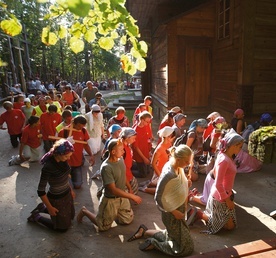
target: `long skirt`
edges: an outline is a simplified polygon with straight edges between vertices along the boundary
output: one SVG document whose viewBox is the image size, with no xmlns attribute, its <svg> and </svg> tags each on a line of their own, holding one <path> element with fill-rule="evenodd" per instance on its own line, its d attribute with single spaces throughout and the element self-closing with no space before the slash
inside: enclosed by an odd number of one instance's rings
<svg viewBox="0 0 276 258">
<path fill-rule="evenodd" d="M 174 256 L 188 256 L 193 252 L 194 248 L 194 244 L 190 234 L 190 231 L 184 219 L 180 220 L 175 219 L 172 213 L 168 212 L 162 212 L 162 220 L 167 229 L 162 232 L 155 233 L 151 238 L 147 238 L 151 241 L 151 244 L 158 250 L 166 254 Z M 184 205 L 178 208 L 181 212 L 185 213 Z"/>
<path fill-rule="evenodd" d="M 58 209 L 59 211 L 56 216 L 51 216 L 51 219 L 53 223 L 53 229 L 63 229 L 61 230 L 68 229 L 71 225 L 71 220 L 74 218 L 75 214 L 73 199 L 70 190 L 64 197 L 57 199 L 48 198 L 52 206 Z"/>
<path fill-rule="evenodd" d="M 205 213 L 209 218 L 207 225 L 208 230 L 203 232 L 210 234 L 215 234 L 218 232 L 226 225 L 231 217 L 236 227 L 237 227 L 237 222 L 235 208 L 231 210 L 232 209 L 229 209 L 226 203 L 227 202 L 220 202 L 215 199 L 211 196 L 208 199 L 208 200 L 206 208 Z"/>
</svg>

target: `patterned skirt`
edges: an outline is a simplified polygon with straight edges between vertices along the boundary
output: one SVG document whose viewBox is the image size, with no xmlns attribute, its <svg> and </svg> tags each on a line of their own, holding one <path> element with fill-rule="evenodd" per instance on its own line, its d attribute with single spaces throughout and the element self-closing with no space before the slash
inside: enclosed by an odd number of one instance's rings
<svg viewBox="0 0 276 258">
<path fill-rule="evenodd" d="M 169 255 L 176 256 L 188 256 L 193 252 L 194 248 L 194 244 L 190 234 L 190 231 L 184 219 L 180 220 L 175 219 L 172 213 L 168 212 L 162 212 L 162 220 L 167 229 L 162 232 L 155 233 L 152 238 L 148 238 L 157 250 Z M 177 209 L 184 213 L 184 205 Z"/>
<path fill-rule="evenodd" d="M 227 202 L 220 202 L 215 199 L 211 196 L 208 199 L 208 200 L 206 208 L 205 213 L 209 218 L 207 225 L 208 230 L 203 232 L 210 234 L 215 234 L 218 232 L 226 225 L 231 217 L 236 227 L 237 227 L 237 221 L 235 209 L 229 209 L 226 203 Z"/>
<path fill-rule="evenodd" d="M 52 206 L 58 209 L 59 211 L 56 216 L 51 216 L 51 219 L 53 223 L 53 228 L 56 229 L 63 229 L 61 230 L 67 229 L 71 226 L 71 222 L 75 216 L 75 212 L 73 200 L 70 190 L 64 197 L 58 199 L 48 198 Z"/>
</svg>

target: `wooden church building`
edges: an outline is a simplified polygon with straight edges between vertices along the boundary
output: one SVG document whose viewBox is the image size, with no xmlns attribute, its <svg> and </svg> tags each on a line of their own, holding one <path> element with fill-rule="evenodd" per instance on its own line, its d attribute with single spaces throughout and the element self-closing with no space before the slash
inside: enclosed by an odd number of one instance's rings
<svg viewBox="0 0 276 258">
<path fill-rule="evenodd" d="M 230 120 L 234 111 L 238 108 L 244 109 L 247 122 L 256 120 L 264 111 L 276 116 L 276 0 L 127 0 L 127 8 L 136 20 L 141 32 L 141 39 L 145 40 L 149 46 L 146 71 L 142 73 L 142 81 L 143 95 L 151 95 L 153 99 L 154 114 L 156 118 L 162 118 L 169 108 L 179 105 L 187 115 L 195 115 L 203 117 L 214 111 L 220 112 L 226 119 Z"/>
</svg>

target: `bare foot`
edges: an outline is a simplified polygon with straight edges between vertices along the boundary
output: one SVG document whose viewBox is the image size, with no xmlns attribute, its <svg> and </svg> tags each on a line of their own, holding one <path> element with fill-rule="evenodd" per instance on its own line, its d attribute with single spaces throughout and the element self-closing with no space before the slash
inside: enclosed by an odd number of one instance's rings
<svg viewBox="0 0 276 258">
<path fill-rule="evenodd" d="M 78 223 L 82 223 L 82 220 L 84 216 L 85 216 L 84 211 L 87 210 L 85 206 L 83 206 L 79 212 L 77 216 L 77 219 Z"/>
</svg>

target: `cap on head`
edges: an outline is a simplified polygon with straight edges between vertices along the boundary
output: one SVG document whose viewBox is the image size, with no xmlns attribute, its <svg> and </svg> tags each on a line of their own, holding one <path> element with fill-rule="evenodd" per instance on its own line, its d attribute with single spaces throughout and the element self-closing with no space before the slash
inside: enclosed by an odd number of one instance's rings
<svg viewBox="0 0 276 258">
<path fill-rule="evenodd" d="M 273 120 L 271 115 L 268 113 L 264 113 L 261 115 L 260 122 L 262 124 L 269 125 Z"/>
<path fill-rule="evenodd" d="M 114 134 L 116 131 L 121 130 L 122 130 L 121 126 L 117 124 L 113 124 L 108 130 L 110 134 Z"/>
<path fill-rule="evenodd" d="M 237 116 L 235 117 L 240 116 L 244 114 L 244 111 L 241 109 L 236 109 L 236 112 L 235 110 L 234 115 Z"/>
<path fill-rule="evenodd" d="M 202 118 L 198 119 L 196 122 L 197 126 L 199 126 L 203 128 L 207 128 L 208 126 L 208 124 L 206 120 Z"/>
<path fill-rule="evenodd" d="M 187 117 L 187 115 L 180 113 L 176 114 L 173 118 L 174 122 L 177 122 Z"/>
<path fill-rule="evenodd" d="M 123 127 L 121 133 L 120 131 L 120 135 L 119 136 L 124 139 L 128 138 L 137 134 L 135 130 L 133 128 L 129 127 Z"/>
<path fill-rule="evenodd" d="M 159 136 L 160 137 L 167 137 L 171 135 L 174 131 L 174 130 L 173 128 L 169 126 L 166 126 L 164 127 L 157 132 L 157 133 Z"/>
<path fill-rule="evenodd" d="M 178 106 L 173 107 L 170 111 L 169 109 L 169 112 L 179 113 L 182 113 L 182 111 L 180 107 Z"/>
<path fill-rule="evenodd" d="M 96 104 L 93 104 L 91 107 L 92 112 L 100 112 L 101 110 L 100 106 Z"/>
<path fill-rule="evenodd" d="M 210 113 L 207 117 L 207 119 L 213 120 L 220 116 L 221 115 L 217 112 L 214 112 Z"/>
</svg>

